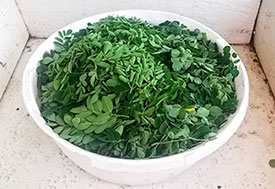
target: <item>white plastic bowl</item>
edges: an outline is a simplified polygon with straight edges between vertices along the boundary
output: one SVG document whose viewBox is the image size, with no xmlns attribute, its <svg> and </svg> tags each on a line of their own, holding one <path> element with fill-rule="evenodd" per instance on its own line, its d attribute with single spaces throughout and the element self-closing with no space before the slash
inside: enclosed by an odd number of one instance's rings
<svg viewBox="0 0 275 189">
<path fill-rule="evenodd" d="M 237 130 L 244 118 L 248 104 L 249 92 L 249 84 L 246 70 L 241 60 L 237 65 L 238 69 L 240 73 L 235 82 L 236 83 L 237 95 L 239 101 L 237 110 L 229 119 L 224 127 L 220 129 L 216 139 L 199 145 L 182 153 L 161 158 L 140 160 L 132 160 L 113 158 L 86 151 L 66 141 L 53 132 L 51 128 L 45 124 L 45 120 L 41 116 L 36 100 L 37 88 L 37 78 L 36 69 L 38 65 L 38 61 L 41 60 L 43 53 L 53 48 L 53 44 L 54 38 L 59 35 L 56 32 L 52 35 L 40 45 L 30 59 L 24 71 L 23 80 L 23 96 L 26 108 L 31 116 L 41 129 L 54 140 L 61 149 L 69 158 L 86 171 L 91 174 L 107 181 L 122 184 L 137 185 L 141 185 L 153 183 L 165 180 L 181 173 L 195 163 L 213 152 L 223 145 L 234 133 Z M 100 19 L 110 15 L 117 15 L 129 17 L 136 17 L 154 24 L 158 24 L 167 20 L 173 21 L 176 20 L 184 24 L 191 29 L 197 28 L 207 33 L 209 39 L 217 43 L 220 50 L 225 46 L 229 45 L 221 36 L 209 28 L 193 20 L 176 14 L 164 12 L 147 10 L 126 10 L 124 11 L 110 12 L 85 18 L 60 29 L 61 30 L 71 29 L 77 31 L 82 28 L 85 28 L 88 22 L 92 23 L 100 20 Z"/>
</svg>

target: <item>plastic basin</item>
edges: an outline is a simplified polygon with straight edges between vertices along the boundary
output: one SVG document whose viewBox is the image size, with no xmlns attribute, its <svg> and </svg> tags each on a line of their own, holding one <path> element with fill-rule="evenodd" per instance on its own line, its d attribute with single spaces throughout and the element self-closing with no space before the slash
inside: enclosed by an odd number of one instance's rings
<svg viewBox="0 0 275 189">
<path fill-rule="evenodd" d="M 54 38 L 58 36 L 57 31 L 39 46 L 29 60 L 24 71 L 23 78 L 23 96 L 26 107 L 30 115 L 41 129 L 56 142 L 61 149 L 70 159 L 87 172 L 101 179 L 115 183 L 133 185 L 141 185 L 153 183 L 165 180 L 175 176 L 181 173 L 200 160 L 212 153 L 224 144 L 231 137 L 241 124 L 245 116 L 248 105 L 249 91 L 249 84 L 246 70 L 241 60 L 237 65 L 239 71 L 239 75 L 235 80 L 237 95 L 239 101 L 237 111 L 229 117 L 229 119 L 222 129 L 220 129 L 216 139 L 199 145 L 182 153 L 161 158 L 153 159 L 136 160 L 122 159 L 103 156 L 98 154 L 86 151 L 76 146 L 61 138 L 53 132 L 51 128 L 45 124 L 45 121 L 41 115 L 36 101 L 37 85 L 37 77 L 36 70 L 38 63 L 41 59 L 44 52 L 53 48 L 53 44 Z M 88 22 L 95 22 L 109 15 L 117 15 L 129 17 L 136 17 L 154 24 L 158 24 L 167 20 L 173 21 L 176 20 L 184 24 L 191 29 L 197 28 L 207 33 L 208 38 L 217 43 L 220 50 L 225 46 L 229 45 L 221 36 L 209 28 L 193 20 L 176 14 L 158 11 L 144 10 L 126 10 L 124 11 L 110 12 L 89 17 L 82 19 L 58 30 L 64 30 L 71 29 L 75 31 L 85 27 Z"/>
</svg>

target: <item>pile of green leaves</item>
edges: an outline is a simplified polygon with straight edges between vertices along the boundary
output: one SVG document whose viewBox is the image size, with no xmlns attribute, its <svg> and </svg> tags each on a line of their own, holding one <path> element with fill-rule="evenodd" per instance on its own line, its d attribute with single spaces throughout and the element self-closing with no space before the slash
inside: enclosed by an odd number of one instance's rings
<svg viewBox="0 0 275 189">
<path fill-rule="evenodd" d="M 47 124 L 62 138 L 86 150 L 108 156 L 124 158 L 157 158 L 183 152 L 203 142 L 213 139 L 226 121 L 229 115 L 235 112 L 237 105 L 234 80 L 239 73 L 232 58 L 238 55 L 230 53 L 230 47 L 226 47 L 220 53 L 216 44 L 207 39 L 207 35 L 196 29 L 192 31 L 185 26 L 176 21 L 167 21 L 158 25 L 153 25 L 135 18 L 126 19 L 125 17 L 107 17 L 96 23 L 88 24 L 86 28 L 75 32 L 71 30 L 60 32 L 54 43 L 55 48 L 45 53 L 37 68 L 38 78 L 38 103 L 43 116 Z"/>
</svg>

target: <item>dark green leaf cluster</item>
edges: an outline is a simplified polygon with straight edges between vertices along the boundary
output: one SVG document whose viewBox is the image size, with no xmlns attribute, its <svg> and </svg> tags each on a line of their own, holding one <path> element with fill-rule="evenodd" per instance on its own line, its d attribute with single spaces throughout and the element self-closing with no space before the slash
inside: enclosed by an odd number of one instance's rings
<svg viewBox="0 0 275 189">
<path fill-rule="evenodd" d="M 37 68 L 38 78 L 38 103 L 43 116 L 47 124 L 62 138 L 86 150 L 108 156 L 124 158 L 154 158 L 166 156 L 182 152 L 215 137 L 219 129 L 226 121 L 229 115 L 235 112 L 237 105 L 234 81 L 239 72 L 232 59 L 236 54 L 230 54 L 230 47 L 225 47 L 223 52 L 219 52 L 217 44 L 208 40 L 206 34 L 201 32 L 197 28 L 193 31 L 176 21 L 167 21 L 159 25 L 153 25 L 135 18 L 113 17 L 107 17 L 96 23 L 88 24 L 86 28 L 75 32 L 71 30 L 60 32 L 54 43 L 55 48 L 45 53 Z"/>
</svg>

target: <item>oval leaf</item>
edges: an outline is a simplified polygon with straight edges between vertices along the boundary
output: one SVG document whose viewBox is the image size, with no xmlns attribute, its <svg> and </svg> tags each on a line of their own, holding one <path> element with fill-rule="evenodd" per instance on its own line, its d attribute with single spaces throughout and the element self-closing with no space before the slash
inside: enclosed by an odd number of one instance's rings
<svg viewBox="0 0 275 189">
<path fill-rule="evenodd" d="M 103 106 L 107 108 L 105 109 L 110 113 L 111 113 L 113 109 L 113 105 L 112 101 L 109 96 L 103 96 L 102 98 Z"/>
</svg>

